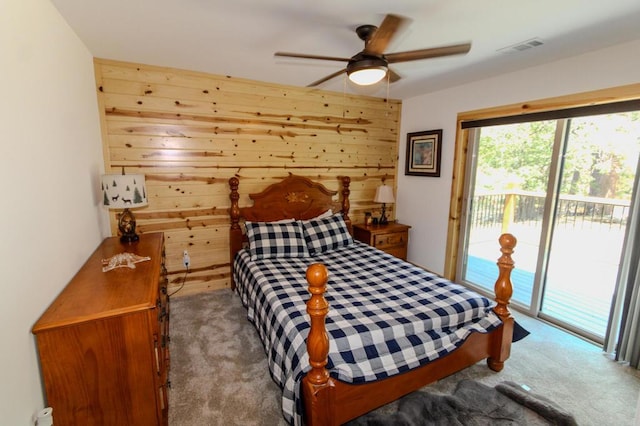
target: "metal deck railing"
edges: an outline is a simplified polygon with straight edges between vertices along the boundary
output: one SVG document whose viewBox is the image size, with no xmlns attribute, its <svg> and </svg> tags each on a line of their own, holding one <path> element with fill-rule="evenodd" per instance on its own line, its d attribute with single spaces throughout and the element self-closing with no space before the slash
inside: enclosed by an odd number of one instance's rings
<svg viewBox="0 0 640 426">
<path fill-rule="evenodd" d="M 558 200 L 550 266 L 541 312 L 597 336 L 604 336 L 609 315 L 610 305 L 617 274 L 620 255 L 630 203 L 624 200 L 614 200 L 595 197 L 561 196 Z M 485 194 L 474 197 L 472 207 L 472 231 L 469 242 L 465 280 L 491 290 L 497 276 L 496 258 L 496 236 L 503 232 L 511 232 L 519 239 L 514 256 L 516 267 L 512 274 L 514 293 L 512 300 L 529 306 L 531 298 L 545 197 L 541 194 L 519 191 Z M 552 259 L 563 259 L 554 264 Z"/>
</svg>

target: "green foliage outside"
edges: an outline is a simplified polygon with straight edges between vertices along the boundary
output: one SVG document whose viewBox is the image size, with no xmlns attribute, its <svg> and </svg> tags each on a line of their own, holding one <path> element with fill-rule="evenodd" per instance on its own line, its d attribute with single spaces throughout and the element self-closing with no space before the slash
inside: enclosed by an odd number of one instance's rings
<svg viewBox="0 0 640 426">
<path fill-rule="evenodd" d="M 560 193 L 573 195 L 625 199 L 630 199 L 640 150 L 640 112 L 630 112 L 571 119 L 569 123 L 568 141 L 564 155 L 563 174 Z M 488 127 L 481 130 L 476 177 L 476 191 L 504 191 L 510 189 L 546 193 L 557 121 L 534 122 Z"/>
</svg>

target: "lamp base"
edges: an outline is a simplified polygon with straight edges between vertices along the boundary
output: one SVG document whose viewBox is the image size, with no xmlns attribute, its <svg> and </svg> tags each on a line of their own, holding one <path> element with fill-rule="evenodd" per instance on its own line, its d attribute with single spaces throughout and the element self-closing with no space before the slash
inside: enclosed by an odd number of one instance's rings
<svg viewBox="0 0 640 426">
<path fill-rule="evenodd" d="M 380 218 L 378 222 L 381 225 L 386 225 L 388 224 L 388 220 L 386 216 L 386 205 L 384 202 L 382 205 L 381 215 Z"/>
<path fill-rule="evenodd" d="M 119 217 L 118 226 L 121 236 L 120 241 L 123 243 L 131 243 L 139 241 L 139 236 L 135 233 L 136 223 L 135 218 L 131 211 L 126 207 Z"/>
<path fill-rule="evenodd" d="M 139 241 L 139 235 L 135 234 L 133 235 L 122 235 L 119 242 L 127 244 L 133 243 Z"/>
</svg>

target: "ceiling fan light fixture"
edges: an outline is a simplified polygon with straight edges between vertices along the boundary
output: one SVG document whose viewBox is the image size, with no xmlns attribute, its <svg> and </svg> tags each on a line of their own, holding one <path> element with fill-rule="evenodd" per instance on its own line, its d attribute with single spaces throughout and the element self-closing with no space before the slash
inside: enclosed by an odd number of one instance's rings
<svg viewBox="0 0 640 426">
<path fill-rule="evenodd" d="M 370 68 L 362 69 L 354 71 L 349 74 L 349 79 L 356 84 L 361 85 L 372 85 L 377 83 L 383 79 L 387 73 L 387 67 L 377 67 L 375 68 Z"/>
<path fill-rule="evenodd" d="M 313 87 L 346 73 L 353 84 L 361 85 L 374 85 L 386 77 L 389 84 L 400 80 L 401 76 L 387 66 L 393 64 L 424 59 L 441 57 L 468 53 L 471 47 L 471 43 L 466 43 L 392 53 L 385 53 L 387 47 L 394 38 L 397 32 L 408 23 L 409 19 L 393 14 L 387 14 L 379 27 L 372 25 L 362 25 L 356 28 L 356 34 L 364 43 L 364 49 L 350 58 L 346 58 L 302 53 L 294 53 L 276 52 L 275 56 L 346 62 L 346 67 L 311 83 L 307 87 Z"/>
<path fill-rule="evenodd" d="M 370 85 L 380 82 L 387 74 L 388 70 L 386 61 L 384 59 L 376 57 L 366 57 L 361 59 L 353 60 L 349 62 L 346 69 L 349 79 L 356 84 L 361 85 Z"/>
</svg>

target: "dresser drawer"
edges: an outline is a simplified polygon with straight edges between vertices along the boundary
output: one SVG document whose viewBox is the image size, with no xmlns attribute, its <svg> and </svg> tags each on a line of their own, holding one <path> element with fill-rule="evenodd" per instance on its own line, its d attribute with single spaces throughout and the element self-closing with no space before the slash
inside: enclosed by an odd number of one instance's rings
<svg viewBox="0 0 640 426">
<path fill-rule="evenodd" d="M 407 232 L 378 234 L 374 236 L 373 246 L 379 249 L 384 250 L 395 247 L 400 246 L 404 247 L 406 245 L 408 234 Z"/>
</svg>

